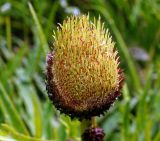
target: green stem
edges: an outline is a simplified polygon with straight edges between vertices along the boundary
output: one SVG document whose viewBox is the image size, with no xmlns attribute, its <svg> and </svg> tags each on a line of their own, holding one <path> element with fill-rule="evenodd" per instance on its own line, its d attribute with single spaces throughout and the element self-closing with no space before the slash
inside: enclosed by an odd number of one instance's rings
<svg viewBox="0 0 160 141">
<path fill-rule="evenodd" d="M 97 127 L 96 117 L 92 117 L 91 120 L 91 127 L 93 128 Z"/>
<path fill-rule="evenodd" d="M 84 119 L 83 121 L 82 119 L 81 126 L 81 134 L 83 134 L 86 129 L 91 125 L 91 120 L 88 120 Z"/>
<path fill-rule="evenodd" d="M 91 120 L 82 120 L 81 125 L 81 134 L 83 134 L 87 128 L 92 127 L 93 128 L 97 127 L 97 125 L 96 118 L 94 117 L 92 117 Z"/>
<path fill-rule="evenodd" d="M 9 16 L 7 16 L 6 19 L 6 31 L 7 45 L 8 49 L 11 50 L 11 45 L 12 47 L 11 43 L 12 45 L 11 34 L 11 21 Z"/>
</svg>

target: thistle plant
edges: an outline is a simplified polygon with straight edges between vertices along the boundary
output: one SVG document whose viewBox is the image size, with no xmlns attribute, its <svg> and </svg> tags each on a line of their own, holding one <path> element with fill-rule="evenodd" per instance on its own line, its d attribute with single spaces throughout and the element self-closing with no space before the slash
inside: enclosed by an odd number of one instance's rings
<svg viewBox="0 0 160 141">
<path fill-rule="evenodd" d="M 120 95 L 120 91 L 122 87 L 122 83 L 124 78 L 122 70 L 119 66 L 120 62 L 119 58 L 118 53 L 114 46 L 115 44 L 112 40 L 112 38 L 109 33 L 104 27 L 104 23 L 101 23 L 100 19 L 92 21 L 89 20 L 89 15 L 76 16 L 69 17 L 61 24 L 57 27 L 57 31 L 53 34 L 54 40 L 53 50 L 47 56 L 47 71 L 46 75 L 47 79 L 47 87 L 48 95 L 50 99 L 53 103 L 56 108 L 62 113 L 66 114 L 72 118 L 77 118 L 80 120 L 86 119 L 96 121 L 92 119 L 96 116 L 103 115 L 110 107 Z M 85 141 L 90 141 L 94 140 L 98 141 L 102 141 L 104 136 L 103 130 L 97 127 L 94 121 L 91 125 L 83 134 L 81 138 Z"/>
</svg>

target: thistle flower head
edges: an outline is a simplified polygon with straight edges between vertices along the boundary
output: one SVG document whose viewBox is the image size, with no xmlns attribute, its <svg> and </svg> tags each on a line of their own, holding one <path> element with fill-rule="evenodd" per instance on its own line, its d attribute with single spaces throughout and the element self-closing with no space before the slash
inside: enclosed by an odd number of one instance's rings
<svg viewBox="0 0 160 141">
<path fill-rule="evenodd" d="M 47 88 L 50 99 L 52 100 L 56 108 L 60 110 L 63 113 L 67 114 L 72 117 L 76 117 L 80 119 L 85 118 L 89 118 L 93 116 L 97 116 L 101 114 L 106 110 L 108 110 L 111 105 L 120 94 L 119 92 L 123 78 L 121 69 L 119 67 L 119 60 L 118 53 L 115 48 L 112 39 L 107 30 L 104 29 L 104 23 L 101 23 L 100 19 L 97 21 L 92 22 L 89 20 L 89 16 L 83 15 L 78 17 L 68 17 L 63 23 L 58 26 L 57 30 L 54 34 L 54 50 L 48 55 L 47 60 Z"/>
</svg>

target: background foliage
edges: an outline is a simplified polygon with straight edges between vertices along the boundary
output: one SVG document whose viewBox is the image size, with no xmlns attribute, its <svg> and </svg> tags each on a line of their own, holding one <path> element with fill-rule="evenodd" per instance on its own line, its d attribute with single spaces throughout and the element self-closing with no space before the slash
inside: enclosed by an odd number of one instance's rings
<svg viewBox="0 0 160 141">
<path fill-rule="evenodd" d="M 5 141 L 65 141 L 69 139 L 80 140 L 80 123 L 76 120 L 72 121 L 67 117 L 58 113 L 48 99 L 45 88 L 45 56 L 52 46 L 52 32 L 56 29 L 57 23 L 61 23 L 65 17 L 72 14 L 85 13 L 90 13 L 91 18 L 101 15 L 102 19 L 105 23 L 106 28 L 109 28 L 121 56 L 121 64 L 124 69 L 126 79 L 121 98 L 115 104 L 105 116 L 98 118 L 99 125 L 105 130 L 106 134 L 105 141 L 160 141 L 160 50 L 160 0 L 154 0 L 95 0 L 36 0 L 32 1 L 24 0 L 1 0 L 0 3 L 0 140 Z"/>
</svg>

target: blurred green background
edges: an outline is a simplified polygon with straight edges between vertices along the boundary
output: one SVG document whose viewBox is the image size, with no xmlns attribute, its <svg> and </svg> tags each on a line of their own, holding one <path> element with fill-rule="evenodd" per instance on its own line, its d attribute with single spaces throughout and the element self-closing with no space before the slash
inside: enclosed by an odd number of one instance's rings
<svg viewBox="0 0 160 141">
<path fill-rule="evenodd" d="M 59 114 L 48 99 L 45 87 L 45 60 L 46 54 L 52 46 L 53 42 L 53 30 L 56 30 L 57 23 L 61 23 L 67 16 L 88 13 L 89 11 L 91 17 L 96 17 L 101 16 L 103 21 L 113 37 L 121 57 L 121 65 L 125 73 L 125 83 L 122 92 L 122 96 L 104 116 L 97 118 L 99 126 L 103 127 L 106 134 L 105 141 L 160 141 L 160 0 L 33 0 L 29 2 L 28 0 L 0 0 L 0 140 L 3 141 L 66 141 L 72 139 L 75 141 L 80 141 L 80 122 L 76 120 L 72 121 L 68 117 Z"/>
</svg>

